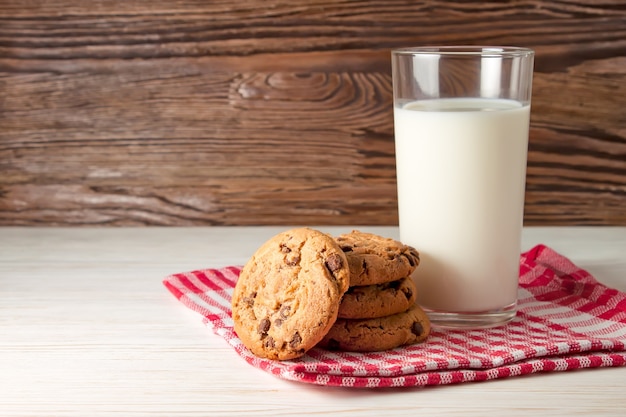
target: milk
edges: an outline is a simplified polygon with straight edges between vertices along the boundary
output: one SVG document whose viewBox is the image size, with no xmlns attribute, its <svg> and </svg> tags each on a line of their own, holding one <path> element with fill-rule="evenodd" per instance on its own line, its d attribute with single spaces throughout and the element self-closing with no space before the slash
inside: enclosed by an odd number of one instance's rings
<svg viewBox="0 0 626 417">
<path fill-rule="evenodd" d="M 403 242 L 417 248 L 420 253 L 421 262 L 414 276 L 418 290 L 418 302 L 427 309 L 451 312 L 486 312 L 515 304 L 517 292 L 523 210 L 530 107 L 511 100 L 493 99 L 442 99 L 413 102 L 394 109 L 400 229 L 400 237 Z"/>
</svg>

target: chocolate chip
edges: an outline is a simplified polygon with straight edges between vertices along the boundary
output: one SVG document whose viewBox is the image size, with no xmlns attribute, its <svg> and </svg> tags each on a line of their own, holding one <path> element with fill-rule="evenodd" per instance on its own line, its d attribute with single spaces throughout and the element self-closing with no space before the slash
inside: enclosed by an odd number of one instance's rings
<svg viewBox="0 0 626 417">
<path fill-rule="evenodd" d="M 293 337 L 291 341 L 289 342 L 289 346 L 294 349 L 302 342 L 302 339 L 298 332 L 296 332 Z"/>
<path fill-rule="evenodd" d="M 258 326 L 257 331 L 260 335 L 262 339 L 267 336 L 267 334 L 271 326 L 271 321 L 267 318 L 263 318 L 260 322 Z"/>
<path fill-rule="evenodd" d="M 280 309 L 279 314 L 281 318 L 286 319 L 288 316 L 289 318 L 291 308 L 290 305 L 282 305 Z"/>
<path fill-rule="evenodd" d="M 404 294 L 408 301 L 409 300 L 410 300 L 413 294 L 412 290 L 409 288 L 404 288 L 403 291 Z"/>
<path fill-rule="evenodd" d="M 255 291 L 248 296 L 243 298 L 244 303 L 245 303 L 250 307 L 252 307 L 254 304 L 257 294 Z"/>
<path fill-rule="evenodd" d="M 340 246 L 341 250 L 345 253 L 350 252 L 354 251 L 353 250 L 352 246 Z"/>
<path fill-rule="evenodd" d="M 292 254 L 294 255 L 285 258 L 285 263 L 290 266 L 297 266 L 300 261 L 300 256 L 296 254 Z"/>
<path fill-rule="evenodd" d="M 414 322 L 411 329 L 413 334 L 414 334 L 419 337 L 420 336 L 422 335 L 424 329 L 420 322 Z"/>
<path fill-rule="evenodd" d="M 419 262 L 419 253 L 415 250 L 411 248 L 408 252 L 409 253 L 403 253 L 403 256 L 405 256 L 412 267 L 415 267 Z"/>
<path fill-rule="evenodd" d="M 328 269 L 332 272 L 335 272 L 339 270 L 343 267 L 343 261 L 340 255 L 336 253 L 332 253 L 326 260 L 325 264 Z"/>
<path fill-rule="evenodd" d="M 279 318 L 274 321 L 274 325 L 277 327 L 281 327 L 282 323 L 283 325 L 283 320 Z"/>
<path fill-rule="evenodd" d="M 270 336 L 265 339 L 264 344 L 265 348 L 275 348 L 275 343 L 274 339 Z"/>
</svg>

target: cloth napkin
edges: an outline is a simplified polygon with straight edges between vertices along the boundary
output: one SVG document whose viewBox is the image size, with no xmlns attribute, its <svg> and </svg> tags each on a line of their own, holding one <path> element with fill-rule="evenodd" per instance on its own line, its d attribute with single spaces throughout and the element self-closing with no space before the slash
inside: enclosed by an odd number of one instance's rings
<svg viewBox="0 0 626 417">
<path fill-rule="evenodd" d="M 625 366 L 626 362 L 626 293 L 604 286 L 569 260 L 548 247 L 540 245 L 521 255 L 520 263 L 519 309 L 516 318 L 505 326 L 481 330 L 445 330 L 434 328 L 426 342 L 382 352 L 368 353 L 340 352 L 314 348 L 301 358 L 288 361 L 274 361 L 256 357 L 244 346 L 233 330 L 230 301 L 241 267 L 235 266 L 173 274 L 163 281 L 167 289 L 186 306 L 202 315 L 207 326 L 216 334 L 225 339 L 238 355 L 253 366 L 283 379 L 328 386 L 379 388 L 440 385 L 505 378 L 535 373 L 562 371 L 587 368 Z"/>
</svg>

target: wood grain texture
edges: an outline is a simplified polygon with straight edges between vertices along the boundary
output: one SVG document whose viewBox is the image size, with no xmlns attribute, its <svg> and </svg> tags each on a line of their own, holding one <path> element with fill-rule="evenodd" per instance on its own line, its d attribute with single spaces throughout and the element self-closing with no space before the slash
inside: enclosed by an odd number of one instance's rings
<svg viewBox="0 0 626 417">
<path fill-rule="evenodd" d="M 622 1 L 513 1 L 509 2 L 411 1 L 182 1 L 137 1 L 3 0 L 0 4 L 0 225 L 132 225 L 397 224 L 390 61 L 391 48 L 429 44 L 513 44 L 536 49 L 536 57 L 525 217 L 526 224 L 626 224 L 626 9 Z"/>
</svg>

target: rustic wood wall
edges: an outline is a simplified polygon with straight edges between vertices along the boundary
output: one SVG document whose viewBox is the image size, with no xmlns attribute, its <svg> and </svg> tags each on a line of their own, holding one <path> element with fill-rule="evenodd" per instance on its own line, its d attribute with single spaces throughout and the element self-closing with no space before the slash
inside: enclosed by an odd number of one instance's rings
<svg viewBox="0 0 626 417">
<path fill-rule="evenodd" d="M 0 225 L 126 225 L 397 224 L 390 66 L 390 48 L 431 44 L 506 44 L 532 47 L 537 51 L 527 188 L 526 224 L 626 224 L 626 9 L 623 1 L 472 1 L 256 0 L 241 1 L 99 0 L 0 0 Z"/>
</svg>

